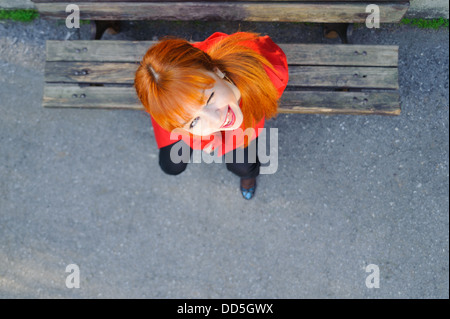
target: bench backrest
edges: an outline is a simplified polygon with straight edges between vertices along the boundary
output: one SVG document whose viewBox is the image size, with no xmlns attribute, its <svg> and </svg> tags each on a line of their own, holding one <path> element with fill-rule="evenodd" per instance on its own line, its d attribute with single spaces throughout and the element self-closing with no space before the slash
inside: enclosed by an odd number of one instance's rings
<svg viewBox="0 0 450 319">
<path fill-rule="evenodd" d="M 323 0 L 307 1 L 273 0 L 219 1 L 215 0 L 205 1 L 168 0 L 164 1 L 146 0 L 121 1 L 117 0 L 89 0 L 79 1 L 45 0 L 33 0 L 40 14 L 45 17 L 58 18 L 67 18 L 66 5 L 75 3 L 79 6 L 81 19 L 100 20 L 208 20 L 284 22 L 346 23 L 364 23 L 370 12 L 366 13 L 366 7 L 375 1 L 349 0 Z M 380 23 L 399 23 L 409 7 L 409 1 L 401 0 L 377 0 L 376 4 L 380 7 Z"/>
</svg>

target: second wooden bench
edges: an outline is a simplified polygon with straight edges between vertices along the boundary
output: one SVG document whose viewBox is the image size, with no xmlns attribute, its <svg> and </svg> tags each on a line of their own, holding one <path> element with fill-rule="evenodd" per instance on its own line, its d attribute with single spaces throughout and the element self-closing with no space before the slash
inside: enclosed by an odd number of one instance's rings
<svg viewBox="0 0 450 319">
<path fill-rule="evenodd" d="M 371 12 L 367 12 L 367 6 L 374 3 L 374 1 L 368 0 L 275 0 L 230 0 L 226 1 L 212 0 L 206 1 L 184 0 L 168 0 L 164 1 L 150 0 L 133 0 L 129 1 L 113 0 L 86 0 L 78 1 L 56 0 L 33 0 L 41 16 L 47 18 L 66 19 L 69 14 L 66 10 L 68 4 L 76 4 L 79 9 L 81 19 L 92 20 L 92 39 L 100 39 L 105 29 L 110 27 L 119 32 L 121 20 L 156 20 L 209 21 L 213 20 L 234 21 L 269 22 L 301 22 L 324 23 L 323 29 L 325 37 L 333 37 L 339 35 L 343 43 L 351 43 L 351 37 L 353 23 L 365 23 L 368 16 Z M 375 1 L 378 7 L 380 23 L 399 23 L 409 7 L 409 0 L 379 0 Z"/>
</svg>

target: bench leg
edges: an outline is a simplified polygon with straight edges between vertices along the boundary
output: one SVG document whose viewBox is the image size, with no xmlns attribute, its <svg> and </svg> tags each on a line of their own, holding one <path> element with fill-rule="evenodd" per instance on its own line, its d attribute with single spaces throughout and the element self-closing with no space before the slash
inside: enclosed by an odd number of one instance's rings
<svg viewBox="0 0 450 319">
<path fill-rule="evenodd" d="M 105 31 L 110 28 L 116 32 L 116 33 L 120 32 L 120 21 L 98 20 L 94 20 L 96 21 L 91 21 L 91 40 L 100 40 Z"/>
<path fill-rule="evenodd" d="M 339 37 L 340 38 L 342 43 L 345 44 L 351 44 L 352 42 L 353 24 L 345 23 L 327 23 L 323 25 L 323 37 L 331 39 Z"/>
</svg>

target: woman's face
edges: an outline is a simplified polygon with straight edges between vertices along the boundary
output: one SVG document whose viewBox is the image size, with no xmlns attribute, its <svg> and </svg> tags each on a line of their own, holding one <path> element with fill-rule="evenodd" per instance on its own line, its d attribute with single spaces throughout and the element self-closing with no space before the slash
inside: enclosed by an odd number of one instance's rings
<svg viewBox="0 0 450 319">
<path fill-rule="evenodd" d="M 205 72 L 209 75 L 216 81 L 213 87 L 204 91 L 207 102 L 193 117 L 193 118 L 183 125 L 182 128 L 195 135 L 202 136 L 208 136 L 219 131 L 234 130 L 240 127 L 243 121 L 243 115 L 239 106 L 241 94 L 235 85 L 229 82 L 222 77 L 224 75 L 218 70 L 215 72 Z"/>
</svg>

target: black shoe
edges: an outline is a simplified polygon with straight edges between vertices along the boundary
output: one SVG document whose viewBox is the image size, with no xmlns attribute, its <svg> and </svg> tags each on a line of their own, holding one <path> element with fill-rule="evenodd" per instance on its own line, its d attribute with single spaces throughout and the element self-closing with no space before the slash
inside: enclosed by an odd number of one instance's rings
<svg viewBox="0 0 450 319">
<path fill-rule="evenodd" d="M 246 200 L 251 200 L 249 199 L 253 198 L 256 188 L 256 178 L 245 179 L 241 178 L 240 183 L 240 188 L 242 195 Z"/>
</svg>

